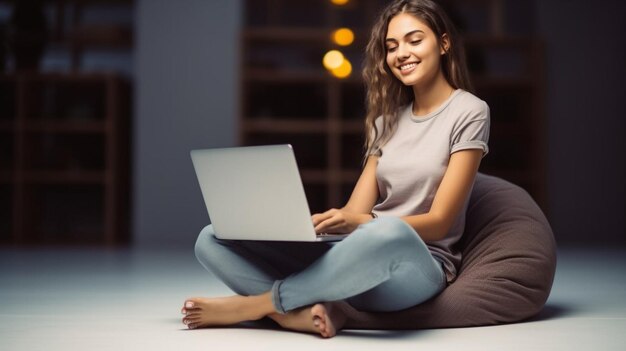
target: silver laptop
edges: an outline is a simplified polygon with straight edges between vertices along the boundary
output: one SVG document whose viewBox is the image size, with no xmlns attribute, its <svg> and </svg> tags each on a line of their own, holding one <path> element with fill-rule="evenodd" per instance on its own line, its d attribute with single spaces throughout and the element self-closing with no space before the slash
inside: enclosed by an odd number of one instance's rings
<svg viewBox="0 0 626 351">
<path fill-rule="evenodd" d="M 190 153 L 206 206 L 217 237 L 221 239 L 242 240 L 296 241 L 339 241 L 348 235 L 316 234 L 312 222 L 311 215 L 298 169 L 292 146 L 288 145 L 256 146 L 195 150 Z"/>
</svg>

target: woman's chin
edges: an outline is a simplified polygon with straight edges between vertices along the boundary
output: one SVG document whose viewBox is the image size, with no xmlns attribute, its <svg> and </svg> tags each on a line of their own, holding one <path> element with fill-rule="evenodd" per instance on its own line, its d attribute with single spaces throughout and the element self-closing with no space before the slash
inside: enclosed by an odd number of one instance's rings
<svg viewBox="0 0 626 351">
<path fill-rule="evenodd" d="M 416 85 L 419 81 L 419 79 L 413 78 L 405 78 L 399 80 L 406 86 L 412 86 Z"/>
</svg>

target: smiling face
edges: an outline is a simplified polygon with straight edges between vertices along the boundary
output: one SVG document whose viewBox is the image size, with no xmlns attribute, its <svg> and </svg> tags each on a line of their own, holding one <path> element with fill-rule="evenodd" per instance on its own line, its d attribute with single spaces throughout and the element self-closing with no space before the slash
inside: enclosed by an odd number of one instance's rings
<svg viewBox="0 0 626 351">
<path fill-rule="evenodd" d="M 436 78 L 441 72 L 440 64 L 441 58 L 449 44 L 445 33 L 441 39 L 441 46 L 434 33 L 424 22 L 412 15 L 405 13 L 400 13 L 389 22 L 385 43 L 386 47 L 386 63 L 393 74 L 405 85 L 412 86 L 426 84 Z"/>
</svg>

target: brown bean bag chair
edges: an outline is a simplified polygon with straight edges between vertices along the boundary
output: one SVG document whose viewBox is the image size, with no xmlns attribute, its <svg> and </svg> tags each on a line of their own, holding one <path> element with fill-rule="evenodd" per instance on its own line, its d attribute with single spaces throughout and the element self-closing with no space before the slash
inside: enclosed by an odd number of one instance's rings
<svg viewBox="0 0 626 351">
<path fill-rule="evenodd" d="M 464 255 L 457 279 L 439 295 L 422 304 L 402 311 L 381 313 L 360 312 L 348 306 L 341 307 L 349 315 L 345 329 L 411 329 L 476 326 L 515 322 L 534 316 L 541 310 L 547 299 L 552 286 L 556 264 L 556 246 L 550 226 L 542 212 L 525 190 L 502 179 L 478 173 L 468 208 L 465 233 L 459 245 Z"/>
</svg>

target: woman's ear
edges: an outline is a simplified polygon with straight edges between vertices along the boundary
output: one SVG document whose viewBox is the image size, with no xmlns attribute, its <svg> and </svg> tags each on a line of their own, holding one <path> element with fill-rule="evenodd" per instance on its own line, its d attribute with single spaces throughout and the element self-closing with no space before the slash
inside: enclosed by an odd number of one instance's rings
<svg viewBox="0 0 626 351">
<path fill-rule="evenodd" d="M 444 55 L 445 54 L 449 51 L 450 47 L 450 42 L 449 37 L 446 32 L 441 36 L 440 47 L 440 55 Z"/>
</svg>

